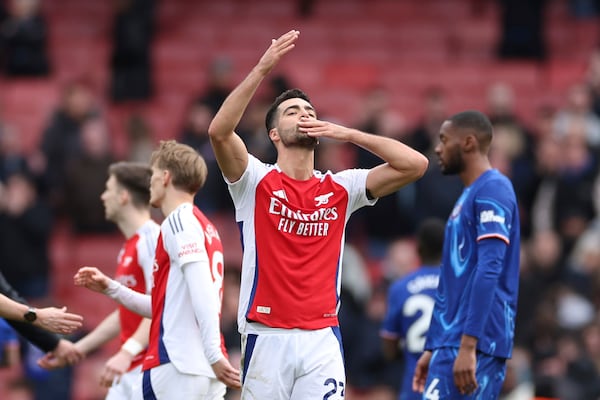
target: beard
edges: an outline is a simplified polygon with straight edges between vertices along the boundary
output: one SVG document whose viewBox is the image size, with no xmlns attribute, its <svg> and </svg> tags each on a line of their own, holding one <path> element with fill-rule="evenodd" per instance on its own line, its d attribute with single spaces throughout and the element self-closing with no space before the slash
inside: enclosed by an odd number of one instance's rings
<svg viewBox="0 0 600 400">
<path fill-rule="evenodd" d="M 302 148 L 311 150 L 315 149 L 318 143 L 318 139 L 314 137 L 309 136 L 305 133 L 301 132 L 296 128 L 286 130 L 282 130 L 280 134 L 281 141 L 284 146 L 289 148 L 290 147 Z"/>
<path fill-rule="evenodd" d="M 441 163 L 441 171 L 443 175 L 452 175 L 459 174 L 465 170 L 465 164 L 460 152 L 461 151 L 455 151 L 448 154 L 446 161 Z"/>
</svg>

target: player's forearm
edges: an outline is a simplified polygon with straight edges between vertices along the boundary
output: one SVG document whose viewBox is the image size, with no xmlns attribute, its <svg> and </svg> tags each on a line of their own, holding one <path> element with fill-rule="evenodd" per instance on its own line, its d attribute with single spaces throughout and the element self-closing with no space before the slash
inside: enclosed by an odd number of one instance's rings
<svg viewBox="0 0 600 400">
<path fill-rule="evenodd" d="M 78 350 L 84 354 L 88 354 L 114 338 L 119 334 L 120 328 L 119 314 L 118 310 L 116 310 L 107 316 L 98 326 L 85 336 L 78 341 L 75 345 Z"/>
<path fill-rule="evenodd" d="M 115 300 L 128 309 L 146 318 L 151 318 L 152 314 L 151 305 L 151 299 L 150 295 L 143 294 L 135 291 L 113 280 L 110 280 L 109 287 L 103 292 L 107 295 Z"/>
<path fill-rule="evenodd" d="M 424 174 L 428 165 L 428 160 L 424 155 L 399 141 L 388 137 L 366 133 L 352 128 L 349 132 L 349 141 L 365 149 L 379 157 L 397 171 L 413 175 L 415 180 Z"/>
<path fill-rule="evenodd" d="M 143 346 L 145 347 L 148 345 L 151 322 L 151 320 L 145 317 L 140 323 L 136 331 L 129 337 L 135 340 Z"/>
<path fill-rule="evenodd" d="M 199 261 L 188 263 L 183 267 L 183 271 L 198 325 L 201 332 L 201 338 L 206 357 L 211 365 L 223 357 L 221 346 L 221 337 L 219 316 L 220 310 L 220 300 L 213 287 L 213 283 L 209 271 L 208 260 L 204 263 Z"/>
<path fill-rule="evenodd" d="M 151 321 L 150 319 L 145 318 L 139 323 L 138 327 L 134 333 L 121 345 L 120 351 L 128 354 L 132 359 L 140 353 L 147 347 L 149 340 L 149 336 Z"/>
<path fill-rule="evenodd" d="M 228 96 L 223 103 L 210 124 L 208 132 L 212 141 L 218 141 L 224 139 L 235 130 L 241 119 L 245 110 L 250 102 L 260 84 L 266 75 L 266 72 L 261 72 L 258 68 L 254 68 L 247 76 Z"/>
</svg>

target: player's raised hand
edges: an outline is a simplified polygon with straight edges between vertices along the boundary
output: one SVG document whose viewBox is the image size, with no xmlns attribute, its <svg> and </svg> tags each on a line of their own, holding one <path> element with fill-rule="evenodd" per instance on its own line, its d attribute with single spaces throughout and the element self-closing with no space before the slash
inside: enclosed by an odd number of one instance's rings
<svg viewBox="0 0 600 400">
<path fill-rule="evenodd" d="M 284 55 L 294 48 L 300 32 L 296 30 L 292 30 L 280 36 L 278 39 L 272 39 L 272 42 L 270 46 L 263 55 L 257 65 L 258 70 L 264 74 L 268 74 L 279 61 L 283 55 Z"/>
<path fill-rule="evenodd" d="M 99 270 L 97 268 L 93 267 L 84 266 L 75 274 L 74 279 L 74 284 L 78 286 L 83 286 L 91 290 L 101 293 L 105 291 L 108 287 L 111 279 L 105 275 Z"/>
<path fill-rule="evenodd" d="M 300 131 L 305 133 L 309 136 L 317 138 L 322 137 L 326 137 L 341 141 L 347 141 L 349 136 L 350 129 L 346 127 L 329 122 L 307 117 L 302 117 L 298 123 L 298 127 Z"/>
<path fill-rule="evenodd" d="M 77 314 L 69 313 L 66 312 L 67 308 L 45 307 L 47 308 L 39 308 L 36 310 L 37 318 L 33 323 L 35 325 L 52 332 L 63 334 L 71 333 L 82 326 L 83 317 Z"/>
<path fill-rule="evenodd" d="M 221 358 L 220 360 L 213 364 L 211 366 L 218 380 L 222 382 L 231 388 L 237 389 L 241 388 L 240 372 L 232 366 L 226 358 Z"/>
<path fill-rule="evenodd" d="M 413 378 L 412 387 L 413 391 L 421 393 L 425 390 L 425 385 L 428 373 L 429 366 L 432 354 L 430 351 L 425 351 L 421 356 L 418 361 L 415 368 L 415 372 Z"/>
</svg>

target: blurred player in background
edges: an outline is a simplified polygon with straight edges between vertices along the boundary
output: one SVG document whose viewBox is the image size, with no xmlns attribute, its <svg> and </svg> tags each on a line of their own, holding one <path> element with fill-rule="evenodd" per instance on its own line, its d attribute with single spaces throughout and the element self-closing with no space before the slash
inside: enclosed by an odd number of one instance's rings
<svg viewBox="0 0 600 400">
<path fill-rule="evenodd" d="M 209 127 L 209 135 L 220 168 L 229 186 L 242 236 L 244 250 L 238 323 L 243 345 L 242 399 L 340 399 L 344 397 L 345 374 L 338 318 L 342 257 L 346 222 L 352 213 L 362 207 L 375 204 L 378 198 L 392 193 L 422 176 L 429 163 L 424 156 L 394 139 L 362 132 L 317 119 L 316 111 L 306 95 L 298 89 L 286 91 L 275 100 L 265 116 L 268 134 L 277 151 L 277 165 L 265 164 L 249 153 L 241 137 L 234 131 L 259 85 L 284 55 L 295 47 L 300 32 L 293 30 L 273 41 L 256 66 L 225 100 Z M 320 137 L 350 143 L 364 148 L 380 157 L 383 163 L 373 168 L 347 170 L 337 173 L 314 171 L 315 150 Z"/>
<path fill-rule="evenodd" d="M 413 389 L 423 392 L 423 399 L 497 399 L 505 377 L 506 361 L 512 354 L 519 276 L 520 240 L 519 216 L 515 193 L 509 179 L 491 166 L 488 156 L 494 130 L 488 118 L 477 111 L 465 111 L 451 117 L 442 124 L 440 131 L 440 142 L 435 148 L 443 174 L 458 174 L 465 187 L 447 221 L 440 278 L 434 310 L 424 352 L 417 364 L 413 381 Z"/>
<path fill-rule="evenodd" d="M 398 400 L 422 400 L 422 394 L 412 390 L 412 380 L 417 361 L 423 352 L 427 333 L 432 315 L 439 278 L 445 225 L 442 220 L 431 218 L 423 221 L 419 226 L 416 237 L 417 243 L 417 250 L 421 263 L 419 268 L 394 282 L 388 292 L 387 310 L 380 334 L 382 338 L 383 352 L 387 359 L 393 360 L 400 356 L 400 348 L 404 361 L 404 372 Z"/>
<path fill-rule="evenodd" d="M 158 224 L 151 219 L 150 208 L 150 179 L 152 172 L 148 164 L 131 162 L 117 162 L 109 167 L 105 190 L 100 197 L 104 205 L 106 219 L 115 223 L 126 238 L 125 242 L 119 254 L 115 280 L 131 289 L 141 293 L 150 293 L 152 285 L 152 270 L 156 245 L 160 229 Z M 141 372 L 141 365 L 146 352 L 148 341 L 150 321 L 120 305 L 115 311 L 108 316 L 92 331 L 76 343 L 76 348 L 83 354 L 88 354 L 118 336 L 120 340 L 120 350 L 105 363 L 100 379 L 101 385 L 110 387 L 106 398 L 111 400 L 128 399 L 132 396 L 132 387 Z M 51 368 L 65 365 L 66 361 L 49 354 L 40 361 L 40 365 L 46 368 Z"/>
<path fill-rule="evenodd" d="M 133 399 L 224 399 L 227 385 L 236 388 L 240 387 L 239 372 L 230 365 L 220 330 L 220 313 L 222 297 L 224 267 L 222 245 L 216 228 L 193 203 L 194 196 L 204 183 L 207 175 L 206 164 L 200 155 L 191 147 L 172 141 L 163 141 L 151 157 L 152 173 L 150 187 L 150 204 L 160 209 L 166 218 L 162 223 L 155 254 L 153 281 L 151 296 L 141 294 L 102 274 L 96 267 L 82 267 L 75 276 L 75 283 L 106 294 L 131 310 L 146 317 L 152 317 L 148 350 L 143 363 L 143 373 L 134 390 Z"/>
</svg>

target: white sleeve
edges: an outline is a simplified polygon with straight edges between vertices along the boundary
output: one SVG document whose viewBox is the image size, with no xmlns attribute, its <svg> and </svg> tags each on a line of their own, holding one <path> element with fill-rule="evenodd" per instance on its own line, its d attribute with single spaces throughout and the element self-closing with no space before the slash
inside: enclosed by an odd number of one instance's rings
<svg viewBox="0 0 600 400">
<path fill-rule="evenodd" d="M 155 224 L 147 223 L 143 231 L 143 240 L 138 242 L 138 262 L 143 271 L 144 275 L 145 285 L 147 294 L 151 294 L 153 275 L 153 268 L 157 241 L 160 231 L 160 227 Z"/>
<path fill-rule="evenodd" d="M 232 183 L 224 177 L 225 181 L 228 185 L 229 192 L 235 207 L 237 220 L 239 221 L 247 218 L 248 217 L 240 214 L 246 204 L 254 199 L 256 184 L 272 167 L 267 164 L 265 164 L 252 155 L 248 153 L 248 163 L 246 169 L 238 181 Z"/>
<path fill-rule="evenodd" d="M 114 280 L 111 280 L 108 287 L 104 292 L 107 295 L 118 302 L 125 307 L 134 312 L 146 318 L 151 318 L 152 314 L 151 299 L 150 295 L 137 292 L 125 286 Z"/>
<path fill-rule="evenodd" d="M 201 333 L 201 338 L 206 358 L 211 365 L 224 357 L 221 348 L 221 338 L 219 314 L 220 310 L 220 303 L 219 296 L 213 285 L 213 281 L 208 263 L 208 257 L 201 261 L 195 261 L 186 263 L 182 268 L 185 280 L 188 288 L 194 311 Z"/>
</svg>

